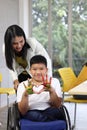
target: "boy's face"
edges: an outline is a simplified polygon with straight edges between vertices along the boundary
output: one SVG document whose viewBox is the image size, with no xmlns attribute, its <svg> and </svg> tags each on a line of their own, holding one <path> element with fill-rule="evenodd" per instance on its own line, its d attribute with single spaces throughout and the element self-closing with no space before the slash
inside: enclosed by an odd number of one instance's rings
<svg viewBox="0 0 87 130">
<path fill-rule="evenodd" d="M 30 68 L 30 72 L 34 80 L 38 81 L 42 81 L 42 75 L 45 76 L 48 70 L 46 66 L 42 63 L 37 63 L 39 64 L 32 64 L 32 66 Z"/>
</svg>

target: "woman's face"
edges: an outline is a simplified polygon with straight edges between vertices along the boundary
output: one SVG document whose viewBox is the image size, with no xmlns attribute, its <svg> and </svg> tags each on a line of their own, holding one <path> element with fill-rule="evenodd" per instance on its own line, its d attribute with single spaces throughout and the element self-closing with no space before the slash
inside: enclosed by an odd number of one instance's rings
<svg viewBox="0 0 87 130">
<path fill-rule="evenodd" d="M 22 36 L 16 36 L 13 41 L 13 42 L 12 46 L 15 51 L 19 53 L 20 52 L 21 52 L 23 47 L 25 43 L 24 37 Z"/>
</svg>

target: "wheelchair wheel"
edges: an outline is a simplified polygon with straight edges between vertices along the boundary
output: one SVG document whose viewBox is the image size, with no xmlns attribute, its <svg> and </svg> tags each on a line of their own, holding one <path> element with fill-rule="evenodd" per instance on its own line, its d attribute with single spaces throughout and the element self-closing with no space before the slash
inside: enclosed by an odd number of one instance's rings
<svg viewBox="0 0 87 130">
<path fill-rule="evenodd" d="M 14 130 L 12 127 L 12 122 L 11 117 L 12 119 L 11 107 L 8 108 L 8 109 L 7 122 L 7 130 Z"/>
<path fill-rule="evenodd" d="M 7 122 L 7 130 L 19 130 L 20 129 L 19 126 L 17 117 L 18 115 L 17 111 L 16 104 L 14 104 L 8 108 Z"/>
<path fill-rule="evenodd" d="M 7 130 L 16 130 L 16 123 L 15 112 L 14 114 L 15 110 L 14 112 L 14 107 L 9 107 L 8 109 L 7 122 Z"/>
</svg>

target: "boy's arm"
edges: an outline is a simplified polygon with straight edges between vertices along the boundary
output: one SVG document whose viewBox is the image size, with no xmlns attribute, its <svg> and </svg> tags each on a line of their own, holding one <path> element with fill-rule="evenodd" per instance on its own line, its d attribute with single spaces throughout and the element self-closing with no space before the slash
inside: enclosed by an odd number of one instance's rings
<svg viewBox="0 0 87 130">
<path fill-rule="evenodd" d="M 49 88 L 50 98 L 50 102 L 52 106 L 56 107 L 60 107 L 61 106 L 62 98 L 57 96 L 56 92 L 55 91 L 52 87 Z"/>
<path fill-rule="evenodd" d="M 49 91 L 50 95 L 50 102 L 52 106 L 57 107 L 61 106 L 62 99 L 61 96 L 61 92 L 59 80 L 55 79 L 53 81 L 53 79 L 51 76 L 49 80 L 48 81 L 48 77 L 46 74 L 46 78 L 45 81 L 43 76 L 42 75 L 44 88 L 45 91 Z M 54 85 L 54 88 L 51 86 L 52 85 Z M 60 93 L 60 97 L 59 95 Z M 51 83 L 52 81 L 52 84 Z"/>
<path fill-rule="evenodd" d="M 25 93 L 24 91 L 21 101 L 22 102 L 18 102 L 18 108 L 22 115 L 23 115 L 29 110 L 28 101 L 28 95 L 29 95 L 25 89 Z"/>
</svg>

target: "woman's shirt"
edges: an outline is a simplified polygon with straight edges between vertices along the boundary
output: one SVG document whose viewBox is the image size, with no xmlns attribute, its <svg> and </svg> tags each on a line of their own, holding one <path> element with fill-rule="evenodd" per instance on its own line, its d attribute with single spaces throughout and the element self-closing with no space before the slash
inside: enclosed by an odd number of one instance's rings
<svg viewBox="0 0 87 130">
<path fill-rule="evenodd" d="M 13 59 L 13 67 L 14 71 L 12 70 L 10 70 L 10 72 L 12 76 L 13 80 L 14 80 L 18 79 L 18 75 L 24 71 L 27 71 L 30 75 L 29 71 L 30 65 L 30 61 L 31 57 L 34 57 L 32 56 L 40 54 L 44 56 L 46 56 L 44 57 L 48 60 L 47 61 L 48 75 L 51 76 L 52 76 L 52 65 L 51 60 L 48 54 L 42 45 L 34 38 L 30 38 L 27 40 L 27 44 L 28 43 L 30 47 L 27 52 L 27 58 L 26 56 L 27 63 L 28 63 L 26 68 L 24 68 L 20 65 L 17 63 L 15 59 Z"/>
<path fill-rule="evenodd" d="M 15 56 L 15 59 L 17 63 L 25 69 L 26 68 L 28 64 L 27 60 L 22 58 L 22 56 Z"/>
</svg>

